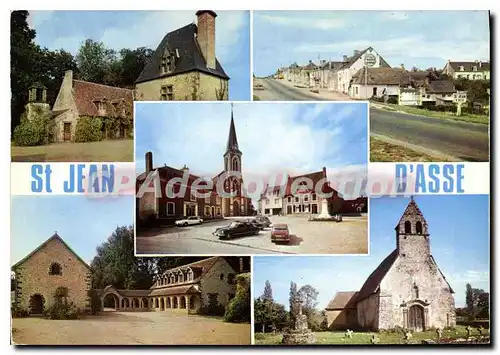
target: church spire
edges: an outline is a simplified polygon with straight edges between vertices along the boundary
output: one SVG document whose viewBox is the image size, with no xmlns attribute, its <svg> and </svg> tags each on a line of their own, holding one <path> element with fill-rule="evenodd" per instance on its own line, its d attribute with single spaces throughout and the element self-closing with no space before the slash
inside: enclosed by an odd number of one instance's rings
<svg viewBox="0 0 500 355">
<path fill-rule="evenodd" d="M 233 105 L 231 102 L 231 118 L 229 134 L 227 143 L 226 152 L 233 151 L 239 152 L 238 144 L 237 139 L 234 121 L 233 110 Z"/>
</svg>

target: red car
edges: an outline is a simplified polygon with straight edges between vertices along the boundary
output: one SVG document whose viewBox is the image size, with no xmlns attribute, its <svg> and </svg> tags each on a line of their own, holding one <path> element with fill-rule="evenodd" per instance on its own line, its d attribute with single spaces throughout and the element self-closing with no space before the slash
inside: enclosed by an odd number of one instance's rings
<svg viewBox="0 0 500 355">
<path fill-rule="evenodd" d="M 290 242 L 290 235 L 289 230 L 287 224 L 276 224 L 272 226 L 271 237 L 271 241 L 274 242 Z"/>
</svg>

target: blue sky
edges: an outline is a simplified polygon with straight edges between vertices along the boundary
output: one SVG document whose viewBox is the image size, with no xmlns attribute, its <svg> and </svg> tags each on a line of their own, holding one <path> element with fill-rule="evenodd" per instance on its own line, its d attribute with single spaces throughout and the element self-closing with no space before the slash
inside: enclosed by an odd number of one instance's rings
<svg viewBox="0 0 500 355">
<path fill-rule="evenodd" d="M 37 33 L 35 41 L 41 46 L 54 50 L 62 48 L 75 55 L 83 42 L 88 38 L 98 41 L 102 41 L 107 47 L 115 49 L 146 47 L 155 50 L 164 36 L 171 31 L 197 21 L 194 10 L 192 11 L 32 11 L 28 20 L 31 27 L 35 29 Z M 250 16 L 248 11 L 218 11 L 216 22 L 216 55 L 230 79 L 229 100 L 250 100 Z"/>
<path fill-rule="evenodd" d="M 11 200 L 11 264 L 15 263 L 27 255 L 56 232 L 83 260 L 90 263 L 95 255 L 96 247 L 105 241 L 112 232 L 119 226 L 133 225 L 134 219 L 134 200 L 133 196 L 104 197 L 94 198 L 86 196 L 14 196 Z"/>
<path fill-rule="evenodd" d="M 448 60 L 489 60 L 489 19 L 487 11 L 408 11 L 404 12 L 376 11 L 255 11 L 253 16 L 254 72 L 258 77 L 274 73 L 278 67 L 296 62 L 300 65 L 307 64 L 309 60 L 318 61 L 318 56 L 322 59 L 341 61 L 344 54 L 351 56 L 354 50 L 361 50 L 371 46 L 393 67 L 404 64 L 406 68 L 418 67 L 424 69 L 431 67 L 442 69 Z"/>
<path fill-rule="evenodd" d="M 309 104 L 287 103 L 234 103 L 234 118 L 239 147 L 242 152 L 242 168 L 243 176 L 247 184 L 252 177 L 257 178 L 282 173 L 296 174 L 318 171 L 326 167 L 329 180 L 338 174 L 366 170 L 367 154 L 367 106 L 363 103 L 321 103 Z M 136 146 L 136 169 L 139 174 L 145 170 L 144 157 L 147 151 L 153 151 L 153 165 L 157 167 L 165 164 L 179 169 L 186 164 L 192 173 L 201 176 L 214 177 L 223 170 L 223 160 L 230 126 L 231 108 L 230 103 L 174 103 L 167 105 L 151 103 L 136 103 L 135 130 Z"/>
<path fill-rule="evenodd" d="M 324 308 L 337 291 L 354 291 L 359 290 L 368 276 L 396 246 L 395 233 L 394 229 L 410 199 L 401 197 L 370 198 L 370 256 L 324 256 L 312 257 L 308 256 L 294 257 L 254 257 L 253 273 L 254 297 L 262 295 L 266 279 L 271 282 L 275 300 L 288 306 L 290 280 L 300 285 L 310 284 L 319 291 L 318 301 L 320 310 Z M 474 287 L 489 290 L 489 232 L 488 195 L 435 196 L 418 196 L 414 198 L 428 223 L 430 235 L 431 252 L 437 263 L 454 290 L 456 306 L 461 307 L 465 305 L 465 285 L 468 281 Z"/>
</svg>

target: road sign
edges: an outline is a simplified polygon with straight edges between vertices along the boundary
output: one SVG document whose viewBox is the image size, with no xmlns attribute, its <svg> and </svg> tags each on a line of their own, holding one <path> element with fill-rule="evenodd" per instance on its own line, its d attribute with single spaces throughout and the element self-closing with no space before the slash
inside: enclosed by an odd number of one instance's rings
<svg viewBox="0 0 500 355">
<path fill-rule="evenodd" d="M 366 53 L 364 57 L 364 63 L 366 67 L 373 67 L 376 63 L 376 56 L 370 53 Z"/>
<path fill-rule="evenodd" d="M 457 91 L 453 96 L 453 102 L 458 103 L 466 103 L 467 101 L 467 92 L 465 91 Z"/>
</svg>

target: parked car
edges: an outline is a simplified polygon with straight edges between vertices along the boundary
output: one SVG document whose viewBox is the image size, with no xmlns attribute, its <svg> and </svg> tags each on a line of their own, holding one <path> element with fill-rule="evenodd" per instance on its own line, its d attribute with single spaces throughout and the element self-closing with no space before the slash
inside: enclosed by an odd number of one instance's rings
<svg viewBox="0 0 500 355">
<path fill-rule="evenodd" d="M 263 230 L 264 228 L 264 226 L 262 225 L 254 219 L 250 219 L 245 221 L 245 222 L 249 223 L 255 226 L 260 230 Z"/>
<path fill-rule="evenodd" d="M 227 239 L 231 238 L 258 234 L 260 230 L 257 226 L 252 223 L 244 221 L 232 221 L 228 226 L 224 227 L 217 228 L 212 234 L 220 239 Z"/>
<path fill-rule="evenodd" d="M 255 218 L 255 222 L 262 226 L 264 228 L 266 228 L 272 225 L 272 223 L 270 219 L 266 216 L 258 216 Z"/>
<path fill-rule="evenodd" d="M 176 221 L 175 224 L 178 226 L 186 226 L 191 225 L 202 224 L 204 220 L 197 216 L 190 216 L 190 217 Z"/>
<path fill-rule="evenodd" d="M 276 242 L 290 242 L 291 238 L 287 224 L 276 224 L 272 226 L 271 237 L 271 241 L 275 243 Z"/>
</svg>

